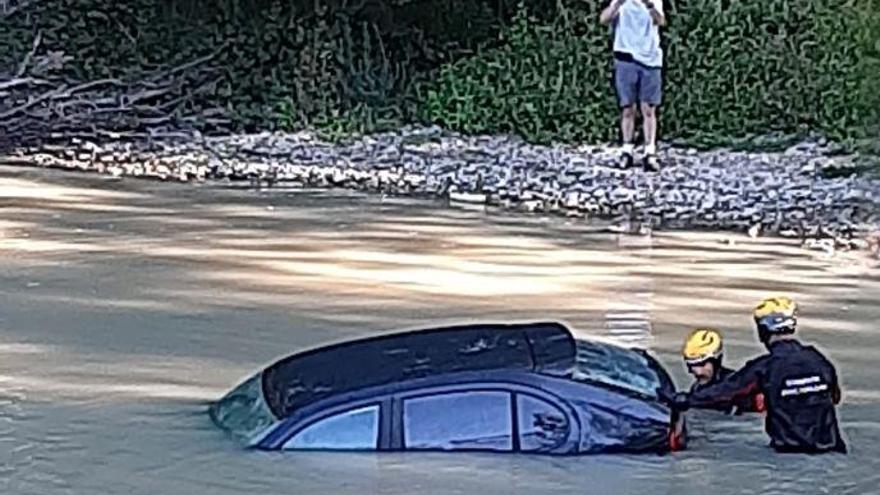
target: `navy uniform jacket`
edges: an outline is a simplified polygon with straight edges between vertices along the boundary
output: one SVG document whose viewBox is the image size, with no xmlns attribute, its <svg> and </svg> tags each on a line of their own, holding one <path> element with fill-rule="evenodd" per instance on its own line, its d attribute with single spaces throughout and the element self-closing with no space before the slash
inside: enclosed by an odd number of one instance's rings
<svg viewBox="0 0 880 495">
<path fill-rule="evenodd" d="M 771 447 L 782 452 L 803 452 L 814 453 L 830 451 L 846 452 L 846 447 L 839 430 L 835 406 L 839 403 L 841 394 L 835 368 L 818 350 L 811 346 L 805 346 L 792 338 L 772 343 L 769 347 L 770 352 L 747 363 L 742 369 L 729 375 L 722 381 L 696 390 L 689 394 L 687 401 L 690 407 L 703 408 L 717 408 L 733 404 L 744 397 L 759 392 L 763 394 L 767 412 L 765 429 L 771 440 Z"/>
</svg>

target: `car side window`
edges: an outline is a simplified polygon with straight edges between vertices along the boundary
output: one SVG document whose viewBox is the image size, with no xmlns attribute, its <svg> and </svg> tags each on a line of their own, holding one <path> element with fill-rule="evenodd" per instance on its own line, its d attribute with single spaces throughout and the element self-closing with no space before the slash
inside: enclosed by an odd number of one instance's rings
<svg viewBox="0 0 880 495">
<path fill-rule="evenodd" d="M 301 449 L 310 450 L 315 449 L 338 450 L 373 450 L 377 448 L 379 427 L 380 405 L 372 405 L 354 409 L 319 420 L 300 431 L 284 444 L 283 449 L 296 450 Z"/>
<path fill-rule="evenodd" d="M 407 449 L 454 450 L 496 450 L 509 451 L 513 449 L 512 431 L 511 396 L 510 392 L 494 391 L 469 391 L 433 395 L 403 400 L 404 445 Z"/>
<path fill-rule="evenodd" d="M 552 450 L 566 440 L 569 434 L 570 426 L 567 416 L 556 406 L 550 403 L 532 396 L 523 394 L 517 394 L 517 417 L 520 440 L 520 449 L 525 452 L 538 452 Z"/>
</svg>

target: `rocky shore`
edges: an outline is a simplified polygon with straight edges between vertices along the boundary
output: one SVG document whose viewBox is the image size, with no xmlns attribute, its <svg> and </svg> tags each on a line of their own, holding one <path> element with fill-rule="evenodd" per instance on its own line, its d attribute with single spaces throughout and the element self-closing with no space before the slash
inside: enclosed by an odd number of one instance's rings
<svg viewBox="0 0 880 495">
<path fill-rule="evenodd" d="M 831 153 L 835 150 L 823 142 L 806 142 L 777 153 L 752 153 L 723 150 L 704 152 L 683 148 L 661 147 L 662 171 L 652 174 L 639 169 L 618 169 L 618 149 L 607 146 L 542 146 L 529 144 L 510 136 L 464 136 L 434 128 L 410 128 L 395 132 L 364 137 L 347 144 L 329 144 L 308 133 L 243 135 L 217 138 L 165 137 L 161 139 L 134 139 L 121 136 L 102 143 L 75 139 L 63 146 L 21 150 L 4 158 L 6 162 L 92 171 L 115 175 L 187 181 L 220 180 L 247 180 L 257 188 L 277 185 L 350 188 L 396 195 L 440 196 L 453 201 L 492 205 L 515 210 L 609 219 L 622 230 L 645 233 L 657 228 L 690 228 L 744 231 L 753 235 L 772 234 L 803 239 L 806 246 L 820 249 L 865 248 L 880 223 L 880 180 L 849 173 L 830 179 L 822 171 L 850 166 L 853 157 Z"/>
</svg>

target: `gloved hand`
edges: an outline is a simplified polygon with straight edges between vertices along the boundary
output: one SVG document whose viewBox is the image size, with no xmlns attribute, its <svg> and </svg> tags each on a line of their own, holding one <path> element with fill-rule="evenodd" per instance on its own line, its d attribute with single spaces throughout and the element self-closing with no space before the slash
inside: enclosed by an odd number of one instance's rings
<svg viewBox="0 0 880 495">
<path fill-rule="evenodd" d="M 687 411 L 690 407 L 688 394 L 684 392 L 679 392 L 674 395 L 671 402 L 670 406 L 675 410 L 680 411 Z"/>
</svg>

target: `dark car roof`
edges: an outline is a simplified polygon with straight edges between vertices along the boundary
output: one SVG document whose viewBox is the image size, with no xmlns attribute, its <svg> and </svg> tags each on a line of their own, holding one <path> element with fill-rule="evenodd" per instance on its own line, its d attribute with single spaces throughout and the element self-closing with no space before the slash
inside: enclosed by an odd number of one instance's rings
<svg viewBox="0 0 880 495">
<path fill-rule="evenodd" d="M 479 324 L 444 327 L 386 335 L 346 342 L 293 355 L 270 366 L 263 371 L 263 392 L 268 406 L 277 417 L 284 418 L 294 411 L 328 396 L 405 380 L 428 377 L 446 373 L 506 369 L 527 371 L 554 376 L 570 376 L 575 362 L 575 341 L 566 326 L 553 322 L 521 324 Z"/>
</svg>

